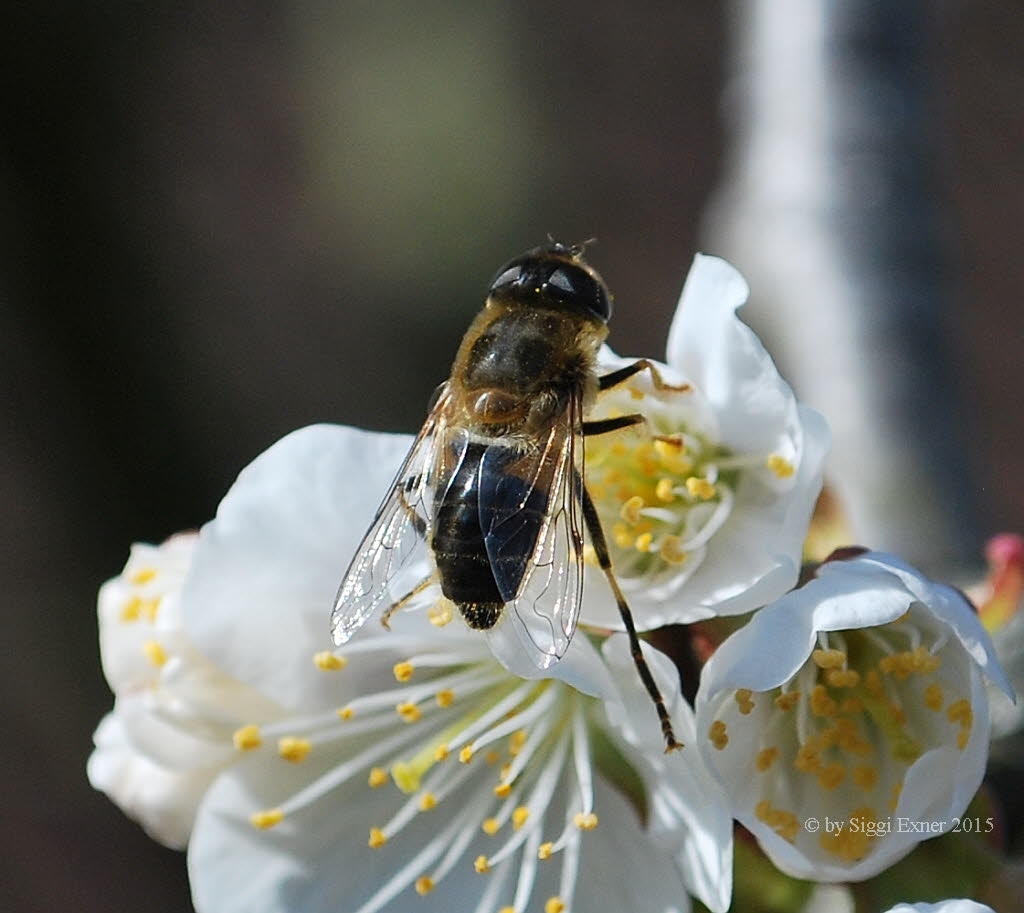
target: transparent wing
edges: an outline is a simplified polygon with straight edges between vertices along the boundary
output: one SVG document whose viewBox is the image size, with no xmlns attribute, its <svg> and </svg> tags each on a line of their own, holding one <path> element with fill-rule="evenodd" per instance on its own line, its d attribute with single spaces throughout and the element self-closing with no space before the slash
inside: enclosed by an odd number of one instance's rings
<svg viewBox="0 0 1024 913">
<path fill-rule="evenodd" d="M 479 505 L 488 559 L 500 593 L 506 604 L 500 623 L 488 635 L 495 653 L 511 671 L 523 675 L 550 667 L 565 654 L 576 627 L 582 600 L 583 574 L 582 500 L 583 447 L 581 402 L 573 396 L 538 446 L 525 451 L 498 444 L 490 445 L 481 460 Z"/>
<path fill-rule="evenodd" d="M 427 544 L 433 519 L 433 500 L 447 426 L 447 410 L 451 400 L 448 390 L 444 386 L 372 523 L 357 550 L 338 590 L 331 618 L 331 632 L 336 645 L 344 644 L 376 611 L 389 607 L 414 591 L 433 571 L 433 562 Z"/>
</svg>

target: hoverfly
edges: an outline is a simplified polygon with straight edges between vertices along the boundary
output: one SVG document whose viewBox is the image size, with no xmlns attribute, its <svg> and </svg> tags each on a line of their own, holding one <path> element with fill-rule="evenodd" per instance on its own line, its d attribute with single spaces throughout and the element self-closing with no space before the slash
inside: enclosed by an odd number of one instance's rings
<svg viewBox="0 0 1024 913">
<path fill-rule="evenodd" d="M 598 394 L 647 369 L 658 389 L 680 389 L 665 384 L 652 364 L 644 359 L 600 377 L 595 362 L 612 312 L 612 299 L 601 277 L 584 261 L 582 247 L 551 242 L 506 263 L 491 282 L 485 305 L 462 339 L 449 379 L 436 390 L 426 421 L 354 557 L 339 588 L 331 617 L 334 642 L 341 646 L 373 615 L 382 611 L 382 623 L 411 598 L 436 584 L 470 627 L 485 632 L 496 655 L 513 672 L 527 677 L 551 666 L 565 654 L 577 625 L 582 600 L 584 528 L 618 605 L 639 674 L 656 707 L 668 751 L 678 747 L 665 704 L 643 656 L 631 613 L 612 570 L 604 533 L 584 481 L 584 438 L 644 423 L 640 414 L 590 421 L 584 417 Z"/>
</svg>

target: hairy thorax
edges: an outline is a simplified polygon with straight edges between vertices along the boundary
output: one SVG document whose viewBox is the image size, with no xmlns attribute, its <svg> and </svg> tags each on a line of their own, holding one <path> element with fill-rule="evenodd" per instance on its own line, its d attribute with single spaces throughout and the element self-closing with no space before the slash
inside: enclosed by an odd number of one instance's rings
<svg viewBox="0 0 1024 913">
<path fill-rule="evenodd" d="M 595 360 L 606 330 L 569 314 L 539 308 L 513 307 L 491 304 L 480 313 L 464 337 L 453 368 L 452 381 L 462 420 L 470 431 L 489 437 L 532 436 L 563 412 L 571 396 L 581 396 L 586 408 L 596 393 Z"/>
</svg>

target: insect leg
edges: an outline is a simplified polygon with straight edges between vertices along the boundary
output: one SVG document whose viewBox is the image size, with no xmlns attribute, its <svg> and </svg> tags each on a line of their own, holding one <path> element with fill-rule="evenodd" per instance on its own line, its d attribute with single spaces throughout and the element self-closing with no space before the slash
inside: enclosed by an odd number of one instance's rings
<svg viewBox="0 0 1024 913">
<path fill-rule="evenodd" d="M 384 628 L 390 630 L 390 618 L 411 599 L 426 589 L 436 581 L 436 573 L 433 573 L 425 578 L 407 593 L 391 605 L 381 616 L 380 621 Z"/>
<path fill-rule="evenodd" d="M 612 570 L 609 553 L 600 520 L 588 491 L 584 486 L 582 502 L 584 518 L 599 565 L 604 573 L 615 598 L 629 639 L 631 654 L 640 677 L 654 704 L 666 744 L 666 753 L 683 748 L 683 744 L 676 740 L 669 715 L 663 697 L 643 655 L 631 612 Z"/>
<path fill-rule="evenodd" d="M 656 366 L 647 359 L 640 359 L 631 364 L 598 378 L 600 393 L 619 385 L 643 370 L 649 371 L 655 389 L 664 392 L 687 392 L 692 389 L 690 384 L 671 385 L 664 381 Z"/>
<path fill-rule="evenodd" d="M 582 422 L 583 434 L 587 437 L 612 432 L 624 428 L 646 423 L 646 418 L 640 414 L 630 414 L 607 419 Z"/>
</svg>

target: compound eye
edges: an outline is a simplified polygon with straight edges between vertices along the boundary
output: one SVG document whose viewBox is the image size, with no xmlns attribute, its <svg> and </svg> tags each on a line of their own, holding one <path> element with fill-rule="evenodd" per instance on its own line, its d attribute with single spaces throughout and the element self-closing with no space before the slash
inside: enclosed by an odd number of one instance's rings
<svg viewBox="0 0 1024 913">
<path fill-rule="evenodd" d="M 489 291 L 492 292 L 516 283 L 521 277 L 522 273 L 522 266 L 518 265 L 508 265 L 501 270 L 495 277 L 490 284 Z"/>
<path fill-rule="evenodd" d="M 574 266 L 561 266 L 552 272 L 547 281 L 548 291 L 555 297 L 585 308 L 606 323 L 611 317 L 611 302 L 603 283 L 585 270 Z"/>
</svg>

